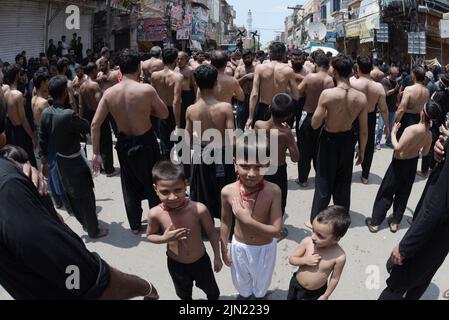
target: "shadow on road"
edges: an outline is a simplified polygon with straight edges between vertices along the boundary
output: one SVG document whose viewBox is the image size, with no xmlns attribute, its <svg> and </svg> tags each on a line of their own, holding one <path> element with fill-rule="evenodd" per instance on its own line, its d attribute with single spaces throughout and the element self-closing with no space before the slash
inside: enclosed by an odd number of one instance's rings
<svg viewBox="0 0 449 320">
<path fill-rule="evenodd" d="M 438 286 L 434 283 L 432 282 L 427 289 L 423 295 L 420 300 L 438 300 L 440 296 L 440 290 Z"/>
<path fill-rule="evenodd" d="M 87 243 L 91 243 L 100 242 L 109 244 L 115 247 L 122 248 L 130 248 L 135 247 L 145 240 L 145 238 L 142 234 L 146 228 L 142 228 L 142 233 L 135 235 L 131 232 L 129 228 L 125 228 L 123 225 L 124 222 L 116 223 L 118 222 L 113 222 L 109 224 L 103 221 L 99 221 L 100 227 L 109 229 L 109 233 L 106 237 L 95 239 L 89 238 L 86 234 L 80 237 Z"/>
<path fill-rule="evenodd" d="M 372 184 L 380 185 L 382 182 L 383 178 L 376 174 L 372 173 L 370 173 L 369 178 L 368 185 L 374 185 Z M 352 179 L 352 183 L 361 184 L 362 184 L 361 179 L 361 177 L 362 171 L 356 171 L 358 172 L 353 172 Z"/>
<path fill-rule="evenodd" d="M 315 177 L 313 177 L 308 179 L 308 186 L 304 188 L 305 187 L 301 187 L 295 182 L 294 178 L 293 180 L 288 180 L 288 190 L 313 190 L 315 187 Z"/>
</svg>

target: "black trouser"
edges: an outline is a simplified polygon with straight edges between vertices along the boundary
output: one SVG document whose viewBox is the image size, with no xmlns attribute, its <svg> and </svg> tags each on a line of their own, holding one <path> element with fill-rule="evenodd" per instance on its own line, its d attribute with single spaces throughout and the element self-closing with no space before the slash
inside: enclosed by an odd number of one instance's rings
<svg viewBox="0 0 449 320">
<path fill-rule="evenodd" d="M 407 206 L 407 203 L 412 189 L 415 178 L 418 158 L 404 160 L 400 160 L 393 158 L 393 159 L 387 171 L 377 194 L 374 205 L 371 224 L 377 226 L 382 223 L 386 216 L 387 212 L 393 203 L 393 214 L 391 222 L 398 224 L 400 224 Z"/>
<path fill-rule="evenodd" d="M 417 219 L 419 211 L 421 210 L 423 203 L 429 189 L 430 188 L 437 182 L 440 175 L 442 166 L 438 165 L 432 170 L 430 175 L 427 180 L 426 184 L 420 199 L 415 209 L 413 216 L 413 222 Z"/>
<path fill-rule="evenodd" d="M 436 131 L 433 127 L 431 130 L 432 134 L 432 142 L 429 154 L 427 156 L 423 156 L 422 158 L 421 167 L 421 172 L 426 174 L 429 170 L 434 168 L 436 164 L 436 162 L 434 158 L 434 154 L 433 150 L 440 133 L 439 132 L 437 128 Z"/>
<path fill-rule="evenodd" d="M 173 107 L 168 105 L 169 117 L 166 119 L 159 119 L 159 132 L 160 136 L 159 136 L 161 148 L 162 158 L 165 159 L 170 159 L 170 152 L 174 146 L 175 142 L 170 140 L 171 133 L 175 130 L 176 126 Z"/>
<path fill-rule="evenodd" d="M 318 146 L 318 142 L 321 129 L 314 130 L 311 125 L 313 113 L 308 113 L 298 133 L 297 130 L 297 143 L 299 151 L 298 174 L 298 179 L 300 183 L 306 183 L 311 169 L 311 162 L 313 159 L 313 166 L 316 171 L 316 159 Z"/>
<path fill-rule="evenodd" d="M 299 283 L 296 278 L 296 272 L 295 272 L 292 277 L 290 282 L 289 289 L 287 297 L 287 300 L 316 300 L 326 292 L 327 288 L 327 283 L 322 287 L 316 290 L 309 290 L 302 287 Z"/>
<path fill-rule="evenodd" d="M 121 168 L 120 172 L 122 189 L 125 206 L 129 223 L 132 230 L 140 230 L 141 226 L 142 210 L 141 201 L 147 199 L 151 208 L 159 204 L 159 200 L 153 187 L 152 178 L 152 170 L 154 165 L 161 158 L 159 147 L 154 132 L 151 130 L 141 136 L 129 136 L 119 133 L 116 148 Z"/>
<path fill-rule="evenodd" d="M 285 213 L 285 212 L 288 190 L 287 166 L 286 164 L 283 165 L 278 167 L 276 173 L 273 175 L 267 175 L 264 177 L 266 181 L 268 181 L 277 185 L 278 185 L 281 190 L 282 200 L 282 215 L 286 214 Z"/>
<path fill-rule="evenodd" d="M 236 128 L 241 130 L 244 131 L 249 115 L 249 107 L 250 95 L 245 93 L 245 97 L 243 102 L 238 100 L 237 104 L 236 117 Z"/>
<path fill-rule="evenodd" d="M 194 91 L 190 90 L 188 91 L 182 91 L 181 96 L 182 101 L 181 106 L 181 110 L 180 127 L 181 129 L 185 129 L 186 125 L 186 112 L 188 108 L 189 107 L 193 104 L 195 103 L 196 96 Z"/>
<path fill-rule="evenodd" d="M 417 124 L 420 122 L 420 114 L 418 113 L 419 114 L 404 113 L 401 119 L 400 124 L 401 122 L 401 126 L 399 129 L 397 133 L 397 140 L 399 141 L 402 134 L 407 127 L 412 125 Z"/>
<path fill-rule="evenodd" d="M 22 125 L 14 126 L 8 118 L 6 118 L 5 134 L 6 134 L 7 143 L 13 145 L 20 147 L 26 152 L 28 156 L 28 160 L 33 167 L 37 168 L 37 164 L 35 156 L 34 151 L 32 140 L 28 134 L 25 130 Z"/>
<path fill-rule="evenodd" d="M 174 284 L 177 296 L 182 300 L 192 300 L 192 293 L 193 283 L 195 280 L 195 285 L 206 293 L 208 300 L 218 300 L 220 293 L 218 286 L 215 279 L 210 259 L 206 252 L 204 256 L 195 262 L 190 264 L 186 264 L 178 262 L 167 256 L 167 263 L 169 272 Z"/>
<path fill-rule="evenodd" d="M 76 218 L 87 232 L 90 237 L 95 237 L 98 233 L 98 221 L 96 211 L 96 202 L 93 187 L 93 183 L 90 169 L 82 156 L 71 159 L 60 157 L 62 156 L 57 155 L 56 160 L 58 172 L 68 200 L 71 207 Z"/>
<path fill-rule="evenodd" d="M 366 179 L 368 179 L 372 163 L 375 145 L 376 123 L 376 111 L 368 113 L 368 138 L 365 150 L 364 159 L 362 165 L 362 177 Z"/>
<path fill-rule="evenodd" d="M 110 173 L 114 172 L 113 157 L 113 146 L 111 128 L 110 124 L 111 124 L 113 120 L 112 116 L 109 113 L 108 115 L 102 124 L 100 130 L 100 152 L 103 162 L 103 167 L 106 173 Z M 87 110 L 85 113 L 85 119 L 92 123 L 93 119 L 95 115 L 95 111 Z"/>
<path fill-rule="evenodd" d="M 258 102 L 255 109 L 254 113 L 253 117 L 254 115 L 252 126 L 254 128 L 256 122 L 260 120 L 263 121 L 267 121 L 271 118 L 271 114 L 269 110 L 269 105 L 266 104 L 261 102 Z"/>
<path fill-rule="evenodd" d="M 381 294 L 379 300 L 398 300 L 402 299 L 411 300 L 419 300 L 428 287 L 433 277 L 444 261 L 449 252 L 449 221 L 446 220 L 441 222 L 431 234 L 425 245 L 411 258 L 404 259 L 402 266 L 396 265 L 391 270 L 390 276 L 387 280 L 387 288 Z"/>
<path fill-rule="evenodd" d="M 330 133 L 323 130 L 319 140 L 319 146 L 317 160 L 317 171 L 315 185 L 315 190 L 311 214 L 311 222 L 324 209 L 328 206 L 332 196 L 334 205 L 339 205 L 345 207 L 349 212 L 350 206 L 350 200 L 354 153 L 353 134 L 352 130 L 340 133 Z"/>
</svg>

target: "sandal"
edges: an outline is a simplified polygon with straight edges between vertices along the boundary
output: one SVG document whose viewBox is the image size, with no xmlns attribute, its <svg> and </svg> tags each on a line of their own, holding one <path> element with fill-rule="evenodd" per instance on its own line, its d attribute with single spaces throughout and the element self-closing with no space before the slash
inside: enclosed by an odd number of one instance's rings
<svg viewBox="0 0 449 320">
<path fill-rule="evenodd" d="M 368 228 L 371 233 L 377 233 L 379 230 L 379 226 L 375 226 L 371 224 L 372 220 L 372 218 L 366 218 L 365 220 L 365 224 L 366 224 Z"/>
<path fill-rule="evenodd" d="M 308 182 L 301 183 L 299 180 L 300 179 L 295 179 L 295 183 L 296 183 L 302 188 L 307 188 L 309 186 Z"/>
<path fill-rule="evenodd" d="M 368 179 L 365 179 L 365 178 L 361 176 L 360 179 L 362 183 L 362 184 L 367 185 L 368 185 L 368 181 L 369 183 Z"/>
<path fill-rule="evenodd" d="M 390 218 L 388 218 L 388 226 L 390 227 L 390 231 L 393 233 L 394 233 L 398 232 L 399 228 L 399 224 L 392 222 L 392 219 Z"/>
</svg>

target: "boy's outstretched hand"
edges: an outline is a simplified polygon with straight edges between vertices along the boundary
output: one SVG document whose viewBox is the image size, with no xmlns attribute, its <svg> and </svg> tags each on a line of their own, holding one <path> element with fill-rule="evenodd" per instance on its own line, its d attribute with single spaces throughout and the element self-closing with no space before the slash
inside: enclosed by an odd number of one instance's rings
<svg viewBox="0 0 449 320">
<path fill-rule="evenodd" d="M 188 235 L 190 234 L 190 230 L 186 228 L 182 228 L 174 229 L 174 227 L 172 223 L 169 228 L 166 229 L 163 235 L 165 241 L 170 242 L 168 241 L 186 240 Z"/>
<path fill-rule="evenodd" d="M 322 259 L 321 256 L 315 253 L 316 254 L 314 254 L 310 256 L 306 256 L 303 258 L 306 265 L 309 266 L 317 266 L 321 260 Z"/>
</svg>

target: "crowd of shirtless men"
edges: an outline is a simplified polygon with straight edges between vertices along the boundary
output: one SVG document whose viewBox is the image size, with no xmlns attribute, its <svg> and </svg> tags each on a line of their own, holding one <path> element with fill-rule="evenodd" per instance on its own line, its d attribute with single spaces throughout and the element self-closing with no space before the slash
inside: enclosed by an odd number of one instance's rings
<svg viewBox="0 0 449 320">
<path fill-rule="evenodd" d="M 443 230 L 447 230 L 447 207 L 435 208 L 436 199 L 446 203 L 447 191 L 441 187 L 446 171 L 443 153 L 446 130 L 446 114 L 449 109 L 449 76 L 443 72 L 432 97 L 427 86 L 425 67 L 417 65 L 412 68 L 410 86 L 401 85 L 397 80 L 398 68 L 393 65 L 386 70 L 368 55 L 359 55 L 355 61 L 343 54 L 334 57 L 319 50 L 309 55 L 296 49 L 288 54 L 284 44 L 275 42 L 270 45 L 268 59 L 249 50 L 231 53 L 216 50 L 209 53 L 197 52 L 191 56 L 174 48 L 164 49 L 153 47 L 147 60 L 133 50 L 125 49 L 117 55 L 117 68 L 111 70 L 108 49 L 98 60 L 76 68 L 76 76 L 71 77 L 67 59 L 63 58 L 57 62 L 58 75 L 51 76 L 46 67 L 39 68 L 33 76 L 32 110 L 34 125 L 30 125 L 25 111 L 23 95 L 17 88 L 20 70 L 15 64 L 5 67 L 0 78 L 1 94 L 7 105 L 6 141 L 25 150 L 24 161 L 29 161 L 36 167 L 35 153 L 37 149 L 42 174 L 49 178 L 50 190 L 56 207 L 64 207 L 76 217 L 91 238 L 107 236 L 108 230 L 100 228 L 96 217 L 92 175 L 80 144 L 90 135 L 93 149 L 92 168 L 95 176 L 102 171 L 109 177 L 119 174 L 113 163 L 113 131 L 117 140 L 115 146 L 120 164 L 120 174 L 126 211 L 131 230 L 136 236 L 142 229 L 142 200 L 148 200 L 150 208 L 157 208 L 163 196 L 153 185 L 155 176 L 162 180 L 171 174 L 158 172 L 161 160 L 169 160 L 176 142 L 170 135 L 182 128 L 191 136 L 201 136 L 207 129 L 217 129 L 222 135 L 221 145 L 226 145 L 228 131 L 238 129 L 247 133 L 260 130 L 276 131 L 278 147 L 277 173 L 264 179 L 279 187 L 281 198 L 279 214 L 284 215 L 287 199 L 286 155 L 299 164 L 297 184 L 304 189 L 307 185 L 312 164 L 316 173 L 313 203 L 307 227 L 314 229 L 317 217 L 329 220 L 333 213 L 323 214 L 333 197 L 333 204 L 349 213 L 354 154 L 362 168 L 361 182 L 368 185 L 378 132 L 385 135 L 387 142 L 394 150 L 393 158 L 376 196 L 371 217 L 366 219 L 367 229 L 375 234 L 386 217 L 391 231 L 396 233 L 402 220 L 413 185 L 419 157 L 430 157 L 431 174 L 412 221 L 410 230 L 393 252 L 390 260 L 392 273 L 382 297 L 387 299 L 401 297 L 420 298 L 449 251 L 447 243 L 434 250 L 435 242 L 431 237 L 443 237 Z M 225 196 L 233 191 L 227 187 L 238 179 L 245 189 L 245 197 L 258 194 L 266 187 L 262 183 L 250 187 L 236 172 L 240 164 L 185 164 L 181 167 L 188 181 L 190 200 L 204 204 L 210 217 L 224 220 L 225 201 L 237 220 L 235 232 L 247 245 L 270 244 L 266 235 L 242 235 L 240 207 Z M 283 239 L 287 231 L 276 224 L 279 230 L 266 232 L 273 239 Z M 149 240 L 158 243 L 158 238 L 150 237 L 160 229 L 153 226 L 147 230 Z M 176 239 L 184 239 L 188 231 L 178 229 Z M 210 140 L 201 140 L 201 151 L 206 150 Z M 201 122 L 201 132 L 195 132 L 193 122 Z M 274 221 L 269 216 L 260 218 L 270 225 Z M 166 234 L 172 227 L 161 222 Z M 387 212 L 393 204 L 393 214 L 387 218 Z M 226 220 L 227 227 L 233 228 L 233 222 Z M 407 279 L 401 276 L 407 266 Z M 440 217 L 428 218 L 437 211 Z M 169 172 L 176 170 L 165 163 Z M 222 267 L 216 260 L 215 270 Z M 180 203 L 181 210 L 189 204 Z"/>
</svg>

